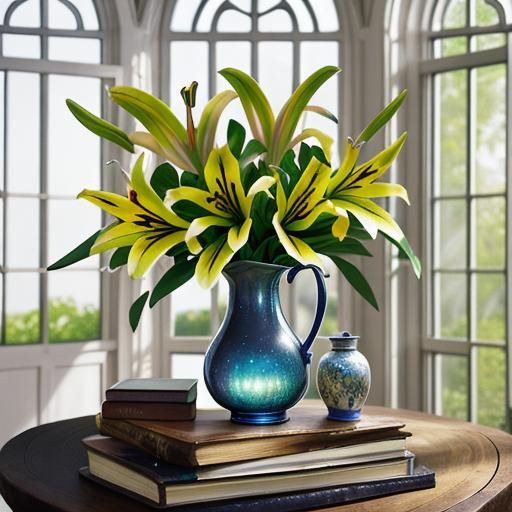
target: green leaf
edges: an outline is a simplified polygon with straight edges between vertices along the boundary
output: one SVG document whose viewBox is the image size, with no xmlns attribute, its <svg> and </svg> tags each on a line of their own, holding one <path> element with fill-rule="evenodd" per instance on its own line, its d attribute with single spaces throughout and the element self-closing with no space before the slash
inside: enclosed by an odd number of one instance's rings
<svg viewBox="0 0 512 512">
<path fill-rule="evenodd" d="M 289 267 L 292 267 L 300 263 L 290 256 L 286 254 L 284 254 L 279 256 L 272 262 L 275 264 L 281 265 Z"/>
<path fill-rule="evenodd" d="M 112 271 L 118 268 L 127 264 L 128 258 L 131 248 L 132 247 L 121 247 L 116 249 L 110 258 L 109 267 Z"/>
<path fill-rule="evenodd" d="M 90 256 L 90 251 L 96 240 L 100 234 L 104 230 L 99 230 L 91 236 L 74 249 L 67 254 L 56 262 L 49 266 L 47 269 L 49 271 L 60 269 L 68 266 L 84 259 Z"/>
<path fill-rule="evenodd" d="M 285 104 L 276 118 L 272 146 L 271 163 L 278 163 L 293 137 L 299 120 L 304 110 L 312 97 L 321 86 L 331 77 L 340 71 L 340 68 L 333 66 L 325 66 L 312 73 L 306 80 L 300 84 Z"/>
<path fill-rule="evenodd" d="M 93 133 L 118 145 L 129 152 L 134 153 L 134 147 L 126 133 L 115 125 L 91 113 L 77 103 L 70 99 L 66 99 L 66 103 L 68 108 L 77 120 L 84 126 Z"/>
<path fill-rule="evenodd" d="M 300 169 L 303 173 L 307 167 L 312 157 L 311 150 L 310 146 L 305 143 L 301 143 L 298 159 L 299 163 Z"/>
<path fill-rule="evenodd" d="M 295 154 L 293 150 L 290 150 L 286 152 L 281 161 L 280 166 L 287 174 L 289 177 L 289 185 L 291 190 L 293 189 L 299 180 L 301 175 L 301 171 L 299 167 L 295 164 Z"/>
<path fill-rule="evenodd" d="M 181 200 L 176 203 L 172 205 L 172 210 L 180 217 L 184 220 L 191 222 L 196 218 L 211 215 L 211 213 L 199 206 L 195 203 L 191 201 L 185 200 Z"/>
<path fill-rule="evenodd" d="M 233 68 L 224 68 L 218 72 L 222 76 L 227 80 L 239 96 L 254 137 L 264 143 L 268 147 L 270 146 L 275 120 L 269 101 L 254 78 L 240 70 Z"/>
<path fill-rule="evenodd" d="M 161 199 L 164 199 L 167 191 L 167 190 L 179 187 L 179 177 L 175 168 L 170 164 L 166 162 L 158 166 L 153 173 L 151 177 L 150 184 L 153 189 Z"/>
<path fill-rule="evenodd" d="M 156 285 L 151 295 L 150 301 L 149 303 L 151 308 L 163 298 L 177 289 L 191 279 L 194 274 L 198 258 L 194 258 L 174 265 L 165 273 Z"/>
<path fill-rule="evenodd" d="M 190 253 L 188 247 L 185 242 L 182 242 L 172 248 L 168 251 L 167 250 L 166 255 L 169 257 L 175 257 L 185 254 L 186 256 L 190 255 Z"/>
<path fill-rule="evenodd" d="M 215 96 L 208 102 L 203 110 L 197 130 L 196 138 L 199 148 L 201 160 L 205 163 L 214 145 L 217 128 L 221 114 L 230 102 L 238 96 L 232 91 L 223 91 Z"/>
<path fill-rule="evenodd" d="M 145 305 L 149 296 L 150 291 L 146 291 L 134 302 L 130 308 L 129 313 L 129 320 L 132 331 L 135 332 L 138 326 Z"/>
<path fill-rule="evenodd" d="M 385 238 L 389 241 L 399 249 L 399 257 L 404 259 L 408 259 L 411 263 L 414 272 L 418 280 L 421 276 L 422 269 L 421 262 L 417 256 L 414 253 L 408 241 L 405 237 L 400 240 L 396 240 L 386 234 L 381 232 Z"/>
<path fill-rule="evenodd" d="M 321 237 L 303 238 L 304 241 L 313 247 L 316 252 L 320 252 L 329 256 L 331 254 L 351 254 L 371 257 L 372 255 L 360 241 L 354 238 L 345 237 L 341 242 L 330 234 Z"/>
<path fill-rule="evenodd" d="M 335 255 L 329 255 L 330 258 L 335 264 L 355 290 L 371 305 L 378 311 L 379 310 L 377 302 L 373 292 L 369 284 L 357 267 L 345 260 Z"/>
<path fill-rule="evenodd" d="M 400 107 L 404 100 L 407 94 L 407 90 L 404 90 L 396 97 L 376 116 L 358 136 L 355 143 L 357 144 L 361 142 L 368 142 L 394 115 Z"/>
<path fill-rule="evenodd" d="M 250 188 L 256 181 L 260 176 L 259 170 L 254 163 L 250 163 L 250 164 L 244 167 L 241 172 L 241 178 L 245 193 L 247 194 Z"/>
<path fill-rule="evenodd" d="M 304 109 L 305 112 L 313 112 L 332 121 L 337 124 L 338 124 L 338 120 L 336 116 L 326 108 L 319 106 L 307 105 Z"/>
<path fill-rule="evenodd" d="M 322 148 L 318 146 L 314 145 L 312 146 L 311 147 L 311 158 L 314 157 L 321 162 L 330 167 L 330 163 L 327 158 Z"/>
<path fill-rule="evenodd" d="M 267 151 L 266 147 L 259 141 L 255 139 L 251 139 L 248 143 L 245 148 L 242 152 L 239 159 L 239 163 L 241 170 L 259 156 Z"/>
<path fill-rule="evenodd" d="M 197 189 L 198 183 L 198 177 L 199 176 L 194 173 L 188 171 L 184 171 L 181 176 L 180 182 L 181 186 L 185 186 L 196 187 Z"/>
<path fill-rule="evenodd" d="M 238 159 L 239 159 L 244 145 L 246 133 L 245 128 L 239 123 L 231 118 L 228 125 L 228 145 L 232 154 Z"/>
</svg>

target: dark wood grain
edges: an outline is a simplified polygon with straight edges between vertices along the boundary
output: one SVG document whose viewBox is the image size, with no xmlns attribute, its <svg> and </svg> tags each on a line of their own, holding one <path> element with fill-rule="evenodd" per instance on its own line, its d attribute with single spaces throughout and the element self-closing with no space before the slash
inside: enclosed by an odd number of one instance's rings
<svg viewBox="0 0 512 512">
<path fill-rule="evenodd" d="M 411 411 L 369 407 L 364 412 L 374 418 L 403 422 L 414 435 L 407 442 L 411 450 L 417 454 L 419 462 L 435 470 L 437 474 L 437 488 L 381 498 L 327 509 L 331 511 L 356 512 L 439 512 L 447 510 L 454 512 L 512 512 L 512 436 L 497 430 Z M 86 465 L 86 452 L 79 440 L 96 432 L 94 417 L 85 417 L 44 425 L 28 431 L 8 442 L 0 452 L 0 492 L 15 512 L 26 511 L 105 512 L 109 511 L 138 512 L 155 510 L 104 489 L 79 477 L 77 468 Z"/>
</svg>

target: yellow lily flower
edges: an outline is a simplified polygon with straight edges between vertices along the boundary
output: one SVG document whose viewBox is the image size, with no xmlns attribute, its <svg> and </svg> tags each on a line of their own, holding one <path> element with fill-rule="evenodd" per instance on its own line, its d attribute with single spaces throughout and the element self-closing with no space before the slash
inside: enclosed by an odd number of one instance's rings
<svg viewBox="0 0 512 512">
<path fill-rule="evenodd" d="M 277 210 L 272 221 L 274 228 L 281 243 L 289 255 L 303 264 L 314 264 L 322 268 L 323 264 L 319 257 L 309 245 L 299 238 L 288 233 L 308 229 L 322 213 L 329 212 L 334 214 L 334 208 L 332 202 L 324 197 L 328 185 L 331 172 L 331 168 L 313 157 L 287 199 L 278 173 L 276 173 L 277 185 L 277 192 L 276 196 Z"/>
<path fill-rule="evenodd" d="M 346 149 L 344 159 L 339 169 L 330 180 L 326 192 L 326 196 L 333 204 L 335 213 L 338 217 L 332 227 L 332 234 L 341 241 L 345 238 L 349 225 L 348 211 L 357 219 L 372 238 L 376 238 L 379 230 L 398 241 L 403 239 L 404 235 L 399 226 L 388 212 L 370 199 L 373 198 L 397 196 L 402 198 L 409 204 L 406 188 L 398 184 L 386 183 L 375 183 L 375 181 L 385 173 L 399 153 L 408 135 L 404 132 L 396 141 L 370 160 L 358 166 L 355 165 L 360 151 L 361 144 L 356 144 L 349 138 L 346 144 Z"/>
<path fill-rule="evenodd" d="M 205 166 L 204 174 L 207 190 L 183 186 L 168 191 L 164 202 L 169 205 L 182 200 L 192 201 L 211 214 L 193 220 L 188 228 L 185 240 L 189 242 L 197 237 L 207 229 L 213 226 L 229 228 L 226 237 L 222 237 L 202 252 L 196 268 L 196 276 L 200 284 L 206 288 L 212 286 L 220 273 L 236 252 L 244 246 L 247 242 L 252 224 L 251 213 L 252 204 L 256 194 L 263 191 L 268 193 L 269 188 L 275 183 L 275 178 L 268 176 L 262 176 L 252 185 L 246 195 L 241 181 L 239 165 L 237 160 L 227 146 L 212 150 Z"/>
<path fill-rule="evenodd" d="M 173 212 L 169 210 L 147 182 L 143 173 L 143 153 L 138 159 L 133 169 L 128 187 L 128 197 L 105 191 L 83 190 L 77 197 L 84 198 L 120 220 L 107 228 L 99 235 L 91 249 L 90 254 L 97 254 L 112 249 L 127 246 L 132 246 L 128 259 L 128 274 L 134 278 L 140 278 L 145 274 L 160 256 L 181 242 L 185 241 L 186 233 L 190 223 L 180 218 Z M 189 248 L 195 252 L 199 252 L 201 248 L 196 238 L 188 240 Z"/>
</svg>

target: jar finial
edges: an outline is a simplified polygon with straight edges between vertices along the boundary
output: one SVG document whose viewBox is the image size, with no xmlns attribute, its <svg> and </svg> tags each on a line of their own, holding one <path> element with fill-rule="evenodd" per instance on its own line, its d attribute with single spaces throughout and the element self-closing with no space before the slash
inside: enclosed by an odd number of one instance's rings
<svg viewBox="0 0 512 512">
<path fill-rule="evenodd" d="M 359 339 L 359 336 L 352 335 L 349 331 L 343 331 L 339 334 L 329 336 L 333 350 L 357 350 L 357 343 Z"/>
</svg>

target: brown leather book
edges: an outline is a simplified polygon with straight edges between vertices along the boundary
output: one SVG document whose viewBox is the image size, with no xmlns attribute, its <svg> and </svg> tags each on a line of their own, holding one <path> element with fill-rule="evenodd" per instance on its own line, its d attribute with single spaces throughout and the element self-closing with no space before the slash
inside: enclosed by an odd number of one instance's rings
<svg viewBox="0 0 512 512">
<path fill-rule="evenodd" d="M 194 419 L 196 414 L 196 402 L 186 403 L 140 402 L 123 402 L 105 401 L 102 405 L 102 413 L 103 418 L 114 419 L 134 419 L 164 421 L 189 421 Z"/>
<path fill-rule="evenodd" d="M 278 456 L 338 446 L 347 446 L 366 442 L 404 437 L 410 435 L 399 430 L 405 425 L 382 418 L 362 416 L 359 422 L 340 422 L 328 420 L 324 410 L 314 407 L 298 407 L 290 411 L 290 421 L 281 425 L 265 426 L 247 426 L 229 422 L 229 412 L 221 410 L 198 410 L 195 421 L 157 422 L 134 420 L 111 420 L 98 415 L 97 420 L 99 429 L 102 434 L 114 437 L 140 448 L 171 463 L 194 467 L 199 466 Z"/>
</svg>

